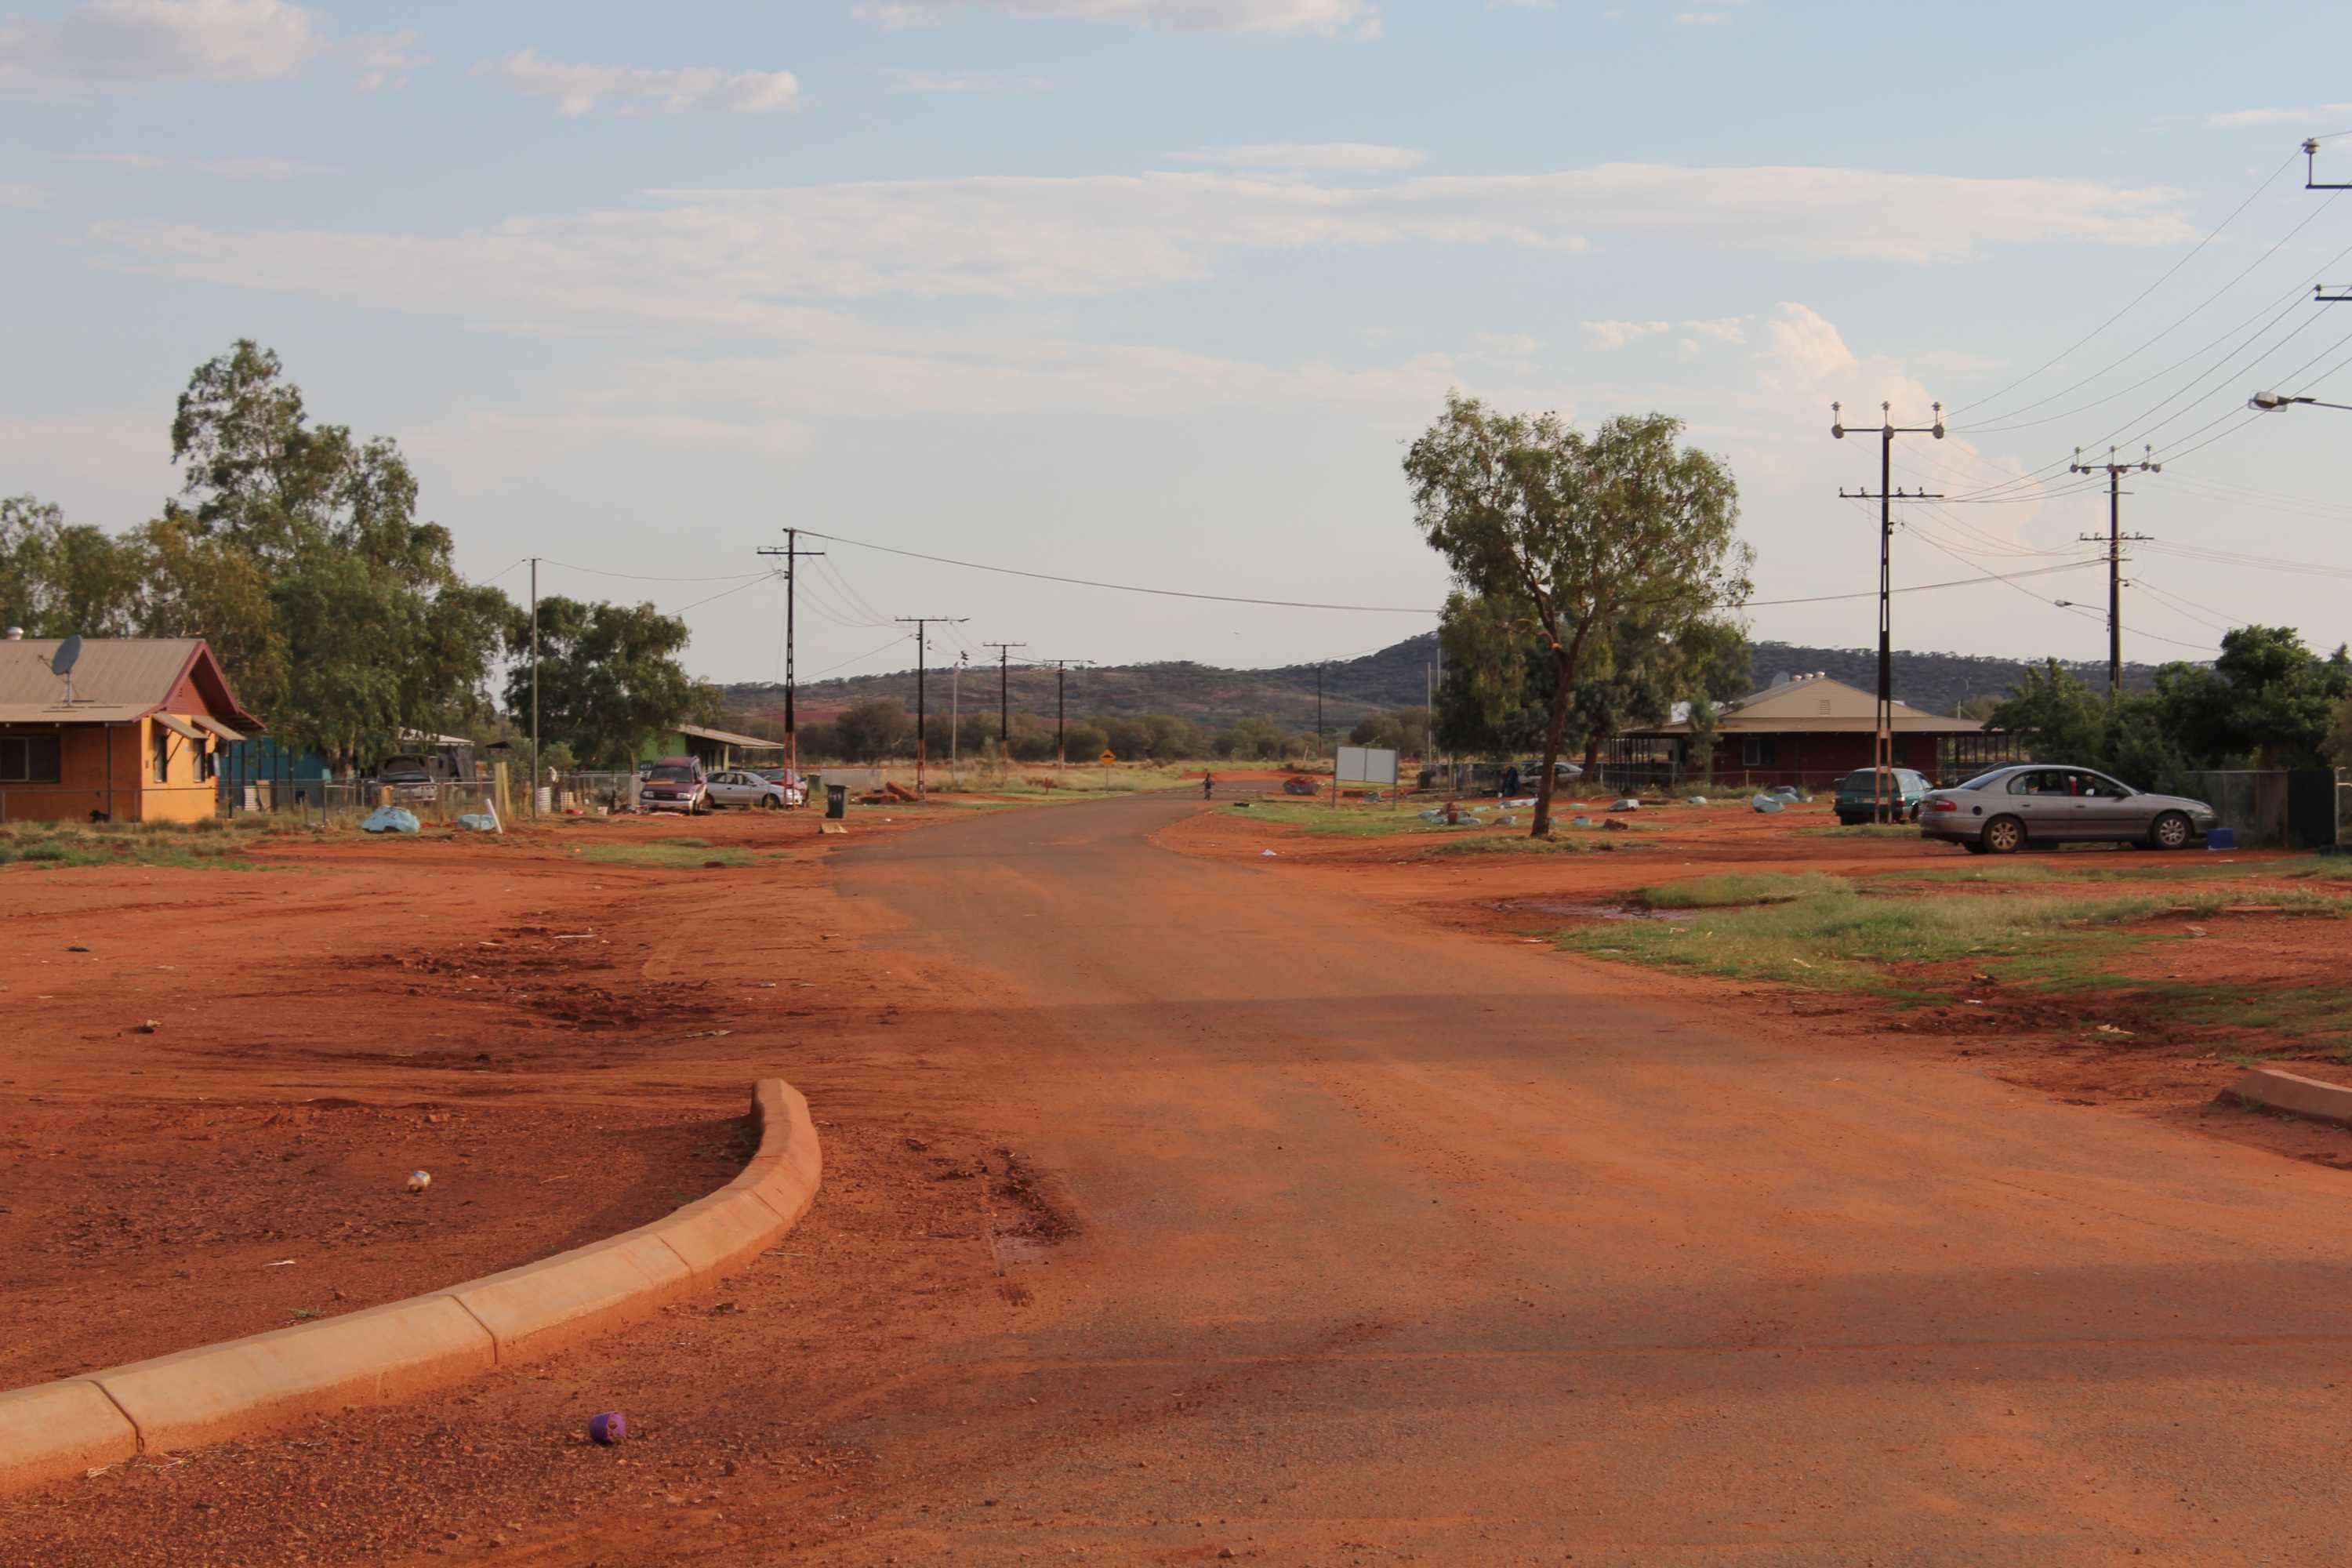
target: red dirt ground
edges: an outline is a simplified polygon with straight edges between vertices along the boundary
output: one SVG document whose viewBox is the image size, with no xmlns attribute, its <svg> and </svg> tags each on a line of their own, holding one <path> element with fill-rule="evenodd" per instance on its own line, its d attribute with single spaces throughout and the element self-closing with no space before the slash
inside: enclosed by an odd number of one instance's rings
<svg viewBox="0 0 2352 1568">
<path fill-rule="evenodd" d="M 1482 952 L 1530 922 L 1515 900 L 1595 900 L 1724 863 L 1953 864 L 1900 843 L 1801 839 L 1727 813 L 1612 837 L 1653 847 L 1595 856 L 1410 860 L 1391 846 L 1285 835 L 1227 812 L 1177 822 L 1161 841 L 1213 858 L 1265 860 L 1269 928 L 1231 879 L 1179 887 L 1152 920 L 1113 931 L 1154 858 L 1055 860 L 1063 833 L 965 859 L 965 837 L 917 836 L 862 880 L 829 878 L 810 816 L 571 824 L 507 842 L 339 842 L 257 851 L 283 871 L 0 870 L 12 1035 L 0 1125 L 56 1128 L 8 1175 L 47 1162 L 131 1083 L 152 1124 L 219 1128 L 247 1166 L 324 1162 L 326 1131 L 271 1118 L 306 1101 L 348 1143 L 320 1188 L 383 1279 L 469 1247 L 485 1258 L 556 1243 L 587 1206 L 656 1190 L 567 1161 L 583 1129 L 661 1140 L 725 1136 L 753 1076 L 780 1072 L 809 1094 L 824 1146 L 824 1190 L 806 1222 L 721 1292 L 594 1345 L 401 1408 L 349 1412 L 268 1440 L 144 1459 L 0 1505 L 0 1564 L 79 1564 L 1020 1561 L 1500 1561 L 1535 1468 L 1559 1507 L 1675 1526 L 1717 1505 L 1691 1487 L 1661 1504 L 1658 1455 L 1696 1459 L 1738 1514 L 1676 1551 L 1576 1552 L 1580 1563 L 1719 1556 L 1745 1531 L 1739 1561 L 1830 1561 L 1827 1532 L 1896 1514 L 1919 1530 L 2103 1531 L 2080 1552 L 1964 1559 L 2053 1562 L 2205 1523 L 2177 1476 L 2090 1458 L 2074 1392 L 2191 1465 L 2239 1505 L 2335 1419 L 2269 1382 L 2263 1355 L 2198 1340 L 2169 1362 L 2105 1321 L 2153 1279 L 2205 1325 L 2201 1242 L 2180 1242 L 2137 1201 L 2115 1247 L 2187 1251 L 2182 1273 L 2064 1276 L 2084 1343 L 2022 1346 L 2007 1321 L 1946 1323 L 2038 1289 L 2003 1249 L 2049 1226 L 2032 1184 L 1968 1185 L 1957 1237 L 1978 1273 L 1833 1272 L 1830 1237 L 1871 1251 L 1908 1246 L 1884 1173 L 1891 1149 L 1953 1159 L 1948 1131 L 1856 1152 L 1862 1091 L 1841 1086 L 1750 1125 L 1758 1084 L 1694 1128 L 1565 1093 L 1525 1037 L 1559 1005 L 1549 965 Z M 1501 1053 L 1446 1053 L 1448 963 L 1377 1043 L 1330 1036 L 1323 1001 L 1292 994 L 1291 933 L 1328 919 L 1333 953 L 1381 932 L 1359 910 L 1368 898 L 1391 931 L 1434 920 L 1486 1012 L 1511 1002 Z M 1887 1027 L 1874 1008 L 1565 959 L 1602 1012 L 1638 1003 L 1718 1037 L 1748 1013 L 1794 1090 L 1867 1053 L 1958 1053 Z M 1780 1181 L 1835 1177 L 1860 1195 L 1801 1193 L 1768 1216 L 1720 1282 L 1670 1250 L 1712 1205 L 1677 1203 L 1717 1139 L 1762 1162 L 1766 1130 L 1795 1149 Z M 1105 939 L 1074 969 L 967 950 L 1056 864 Z M 449 1205 L 429 1237 L 377 1175 L 470 1151 L 485 1172 L 573 1174 L 490 1215 Z M 1502 1429 L 1496 1492 L 1411 1514 L 1433 1429 L 1459 1448 Z M 1892 1427 L 1876 1472 L 1827 1483 L 1785 1455 L 1918 1399 L 1929 1415 Z M 2288 1279 L 2231 1232 L 2225 1294 L 2302 1331 L 2276 1300 L 2332 1300 L 2336 1274 Z M 575 849 L 684 834 L 763 858 L 744 868 L 595 866 Z M 79 1299 L 149 1290 L 175 1266 L 160 1235 L 118 1248 Z M 915 934 L 880 896 L 885 872 L 973 899 Z M 1823 1332 L 1832 1306 L 1887 1314 L 1885 1373 Z M 2200 1399 L 2237 1408 L 2260 1396 L 2276 1415 L 2214 1436 L 2164 1434 Z M 979 814 L 936 806 L 853 814 L 851 844 Z M 587 1445 L 582 1418 L 618 1406 L 641 1436 L 616 1451 Z M 1611 1259 L 1661 1270 L 1631 1307 L 1602 1289 Z M 1738 1331 L 1651 1358 L 1650 1339 L 1705 1328 L 1719 1310 Z M 59 946 L 78 942 L 110 972 L 58 986 Z M 259 1317 L 291 1310 L 274 1280 L 230 1300 Z M 197 1182 L 217 1155 L 194 1143 L 160 1175 Z M 2336 1176 L 2272 1162 L 2291 1198 Z M 1593 1164 L 1552 1166 L 1548 1118 Z M 2294 1549 L 2268 1495 L 2256 1544 Z M 1755 1203 L 1744 1171 L 1714 1190 L 1713 1204 Z M 1558 1561 L 1528 1525 L 1509 1559 Z M 1026 1140 L 1063 1139 L 1085 1158 L 1039 1159 Z M 2299 1516 L 2324 1535 L 2333 1517 L 2316 1489 Z M 1808 1516 L 1767 1525 L 1763 1498 Z M 1965 1472 L 1965 1502 L 1927 1489 Z M 79 1353 L 118 1360 L 103 1330 Z M 991 816 L 1050 826 L 1047 807 Z M 331 1222 L 279 1226 L 323 1243 Z M 2119 1495 L 2076 1496 L 2078 1472 Z"/>
<path fill-rule="evenodd" d="M 1591 853 L 1535 855 L 1433 852 L 1458 833 L 1501 837 L 1515 830 L 1499 827 L 1398 838 L 1315 834 L 1238 809 L 1189 817 L 1155 836 L 1163 847 L 1220 860 L 1256 860 L 1278 873 L 1329 880 L 1403 917 L 1514 943 L 1605 917 L 1639 888 L 1733 870 L 1822 871 L 1929 896 L 2107 897 L 2137 892 L 2242 889 L 2251 911 L 2284 883 L 2259 876 L 2263 867 L 2300 857 L 2265 850 L 2159 856 L 2092 846 L 2028 856 L 2010 864 L 2133 874 L 2133 881 L 1904 882 L 1903 872 L 1993 868 L 2004 864 L 1909 836 L 1846 837 L 1820 832 L 1835 822 L 1825 805 L 1759 815 L 1743 804 L 1648 808 L 1615 818 L 1588 802 L 1559 814 L 1624 822 L 1625 827 L 1559 830 Z M 2185 1023 L 2132 994 L 2049 995 L 1973 983 L 1971 967 L 1916 976 L 1953 991 L 1951 1005 L 1911 1007 L 1868 996 L 1644 971 L 1663 992 L 1698 1000 L 1733 1000 L 1832 1036 L 1943 1059 L 1980 1061 L 2001 1078 L 2080 1105 L 2119 1107 L 2319 1163 L 2352 1167 L 2352 1131 L 2216 1107 L 2214 1098 L 2254 1060 L 2335 1081 L 2352 1080 L 2346 1062 L 2254 1026 Z M 2282 990 L 2346 984 L 2348 933 L 2342 921 L 2254 912 L 2152 922 L 2143 929 L 2165 938 L 2105 966 L 2135 978 L 2234 985 L 2254 999 Z M 2168 871 L 2210 872 L 2221 859 L 2245 867 L 2249 880 L 2170 879 Z M 2323 884 L 2352 896 L 2350 881 Z"/>
</svg>

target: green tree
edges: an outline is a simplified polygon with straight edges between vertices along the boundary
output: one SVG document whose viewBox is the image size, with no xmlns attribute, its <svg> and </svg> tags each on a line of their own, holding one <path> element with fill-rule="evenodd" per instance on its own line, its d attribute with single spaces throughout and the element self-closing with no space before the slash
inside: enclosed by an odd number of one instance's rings
<svg viewBox="0 0 2352 1568">
<path fill-rule="evenodd" d="M 709 722 L 719 716 L 718 689 L 689 678 L 678 659 L 690 636 L 684 621 L 660 614 L 652 605 L 625 605 L 552 596 L 539 601 L 540 705 L 541 740 L 560 740 L 590 766 L 627 767 L 657 738 L 681 722 Z M 505 643 L 511 660 L 505 699 L 509 711 L 528 716 L 531 695 L 531 620 L 527 611 L 516 610 L 509 616 Z"/>
<path fill-rule="evenodd" d="M 135 624 L 143 565 L 134 542 L 119 540 L 90 525 L 67 523 L 58 506 L 27 496 L 0 499 L 0 624 L 17 626 L 35 637 L 61 637 L 72 635 L 103 637 L 129 635 Z"/>
<path fill-rule="evenodd" d="M 843 757 L 869 765 L 877 765 L 887 759 L 902 754 L 911 742 L 914 728 L 912 719 L 902 703 L 894 699 L 873 699 L 855 705 L 840 715 L 834 725 Z"/>
<path fill-rule="evenodd" d="M 2099 746 L 2104 728 L 2103 700 L 2053 657 L 2039 670 L 2028 666 L 2008 698 L 1989 715 L 1988 724 L 2012 736 L 2027 756 L 2037 760 L 2071 761 L 2090 757 Z"/>
<path fill-rule="evenodd" d="M 1679 444 L 1681 422 L 1662 415 L 1614 417 L 1584 436 L 1549 413 L 1532 418 L 1498 415 L 1456 395 L 1403 459 L 1419 529 L 1446 560 L 1460 588 L 1492 603 L 1498 617 L 1528 626 L 1553 675 L 1531 833 L 1549 836 L 1555 771 L 1576 685 L 1594 641 L 1629 615 L 1675 626 L 1745 601 L 1751 554 L 1736 541 L 1737 488 L 1727 468 L 1714 457 Z"/>
</svg>

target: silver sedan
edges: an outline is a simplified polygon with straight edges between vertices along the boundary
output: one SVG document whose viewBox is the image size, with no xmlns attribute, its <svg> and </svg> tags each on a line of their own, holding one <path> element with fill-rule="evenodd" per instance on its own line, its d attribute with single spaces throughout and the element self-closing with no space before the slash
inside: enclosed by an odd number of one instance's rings
<svg viewBox="0 0 2352 1568">
<path fill-rule="evenodd" d="M 2028 846 L 2084 841 L 2124 842 L 2155 849 L 2185 849 L 2218 825 L 2218 815 L 2210 805 L 2189 798 L 2137 791 L 2093 769 L 2031 763 L 1995 769 L 1956 787 L 1929 792 L 1918 813 L 1923 837 L 1957 841 L 1973 853 L 2010 854 Z"/>
</svg>

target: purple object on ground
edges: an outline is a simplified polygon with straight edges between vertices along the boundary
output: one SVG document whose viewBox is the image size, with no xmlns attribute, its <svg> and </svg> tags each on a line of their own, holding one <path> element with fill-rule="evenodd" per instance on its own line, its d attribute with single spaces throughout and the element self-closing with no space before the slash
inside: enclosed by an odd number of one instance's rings
<svg viewBox="0 0 2352 1568">
<path fill-rule="evenodd" d="M 625 1437 L 627 1430 L 625 1416 L 620 1412 L 609 1412 L 595 1415 L 589 1423 L 589 1433 L 595 1443 L 607 1446 L 619 1443 Z"/>
</svg>

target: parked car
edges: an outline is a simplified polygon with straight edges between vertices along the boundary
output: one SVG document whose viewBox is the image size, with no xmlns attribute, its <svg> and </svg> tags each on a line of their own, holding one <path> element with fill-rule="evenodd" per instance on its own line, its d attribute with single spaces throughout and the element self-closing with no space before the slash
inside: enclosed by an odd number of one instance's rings
<svg viewBox="0 0 2352 1568">
<path fill-rule="evenodd" d="M 750 770 L 728 770 L 710 774 L 706 783 L 710 806 L 773 809 L 802 804 L 803 793 Z"/>
<path fill-rule="evenodd" d="M 1840 823 L 1849 826 L 1875 821 L 1878 797 L 1877 769 L 1872 768 L 1858 769 L 1843 778 L 1837 786 L 1833 808 Z M 1891 768 L 1895 820 L 1918 821 L 1922 803 L 1932 787 L 1926 776 L 1911 769 Z"/>
<path fill-rule="evenodd" d="M 676 810 L 690 815 L 705 815 L 710 808 L 707 777 L 699 761 L 688 755 L 660 758 L 641 772 L 640 804 L 646 811 Z"/>
<path fill-rule="evenodd" d="M 2105 774 L 2083 767 L 2031 763 L 1997 768 L 1954 788 L 1928 792 L 1919 814 L 1923 837 L 1957 841 L 1973 853 L 2010 854 L 2029 845 L 2087 841 L 2125 842 L 2149 848 L 2178 849 L 2189 847 L 2219 823 L 2212 805 L 2189 798 L 2137 791 Z"/>
<path fill-rule="evenodd" d="M 770 767 L 751 770 L 761 777 L 782 785 L 790 793 L 798 797 L 793 804 L 805 800 L 809 787 L 809 779 L 787 767 Z"/>
<path fill-rule="evenodd" d="M 1524 787 L 1532 790 L 1540 777 L 1542 771 L 1541 758 L 1522 759 L 1516 764 Z M 1554 781 L 1556 785 L 1572 784 L 1582 777 L 1583 770 L 1580 764 L 1561 759 L 1555 765 Z"/>
</svg>

